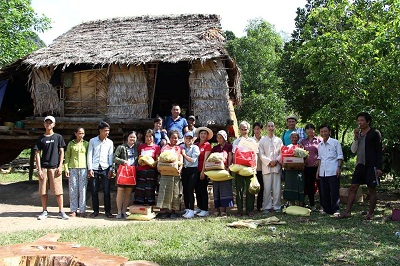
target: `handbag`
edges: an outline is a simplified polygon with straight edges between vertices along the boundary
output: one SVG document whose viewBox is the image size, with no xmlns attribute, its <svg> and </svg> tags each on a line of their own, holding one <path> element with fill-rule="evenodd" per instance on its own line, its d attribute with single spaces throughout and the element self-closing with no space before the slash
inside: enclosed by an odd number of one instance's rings
<svg viewBox="0 0 400 266">
<path fill-rule="evenodd" d="M 136 185 L 136 167 L 134 166 L 122 165 L 122 164 L 118 166 L 117 184 L 120 185 Z"/>
</svg>

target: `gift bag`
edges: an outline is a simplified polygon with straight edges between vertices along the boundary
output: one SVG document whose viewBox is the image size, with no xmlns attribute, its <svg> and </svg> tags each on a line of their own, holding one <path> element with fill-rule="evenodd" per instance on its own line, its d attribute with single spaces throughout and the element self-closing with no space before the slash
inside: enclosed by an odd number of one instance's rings
<svg viewBox="0 0 400 266">
<path fill-rule="evenodd" d="M 256 176 L 255 174 L 251 179 L 249 188 L 249 192 L 254 195 L 258 194 L 261 188 Z"/>
<path fill-rule="evenodd" d="M 122 164 L 118 166 L 117 184 L 120 185 L 136 185 L 136 167 L 134 166 L 122 165 Z"/>
<path fill-rule="evenodd" d="M 251 167 L 255 167 L 256 165 L 256 155 L 254 151 L 244 151 L 239 148 L 238 147 L 235 151 L 234 156 L 234 163 L 237 164 Z"/>
</svg>

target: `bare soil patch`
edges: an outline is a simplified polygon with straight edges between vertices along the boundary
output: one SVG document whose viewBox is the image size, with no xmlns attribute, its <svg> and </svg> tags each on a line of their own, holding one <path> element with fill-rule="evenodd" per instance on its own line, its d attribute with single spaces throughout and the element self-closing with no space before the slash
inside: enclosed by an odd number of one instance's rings
<svg viewBox="0 0 400 266">
<path fill-rule="evenodd" d="M 46 220 L 37 220 L 37 216 L 42 212 L 40 198 L 38 194 L 38 181 L 36 180 L 31 182 L 27 181 L 7 184 L 0 183 L 0 232 L 11 232 L 27 230 L 52 230 L 83 227 L 101 227 L 123 225 L 134 222 L 141 222 L 136 221 L 112 218 L 110 219 L 105 217 L 104 212 L 95 218 L 85 218 L 75 217 L 68 220 L 57 219 L 58 209 L 54 195 L 49 195 L 48 211 L 50 215 Z M 386 209 L 400 209 L 400 195 L 399 191 L 381 189 L 378 192 L 378 207 Z M 69 204 L 68 181 L 64 179 L 64 211 L 68 214 L 70 213 Z M 367 207 L 368 195 L 368 189 L 363 187 L 364 203 Z M 116 214 L 115 198 L 116 192 L 112 191 L 112 200 L 113 213 Z M 89 215 L 92 211 L 90 206 L 91 200 L 88 192 L 87 206 L 87 212 Z M 212 211 L 213 202 L 212 195 L 209 195 L 210 206 Z M 99 192 L 100 206 L 102 203 L 103 193 Z M 342 203 L 341 209 L 346 208 Z M 100 209 L 102 212 L 102 205 Z"/>
<path fill-rule="evenodd" d="M 121 225 L 125 225 L 129 223 L 136 222 L 127 220 L 111 218 L 111 219 L 105 217 L 103 212 L 97 218 L 85 218 L 75 217 L 68 220 L 57 219 L 58 209 L 54 195 L 49 195 L 49 201 L 48 205 L 49 217 L 44 220 L 37 220 L 37 216 L 42 212 L 40 198 L 38 194 L 38 181 L 26 181 L 16 183 L 0 184 L 0 225 L 1 223 L 0 232 L 10 232 L 26 230 L 44 230 L 63 229 L 81 227 L 100 227 Z M 70 211 L 69 206 L 68 183 L 64 183 L 64 210 L 68 215 Z M 115 191 L 112 194 L 112 204 L 115 209 Z M 87 210 L 89 215 L 92 211 L 90 206 Z M 99 193 L 100 203 L 102 200 L 102 194 Z M 91 202 L 89 197 L 88 202 Z"/>
</svg>

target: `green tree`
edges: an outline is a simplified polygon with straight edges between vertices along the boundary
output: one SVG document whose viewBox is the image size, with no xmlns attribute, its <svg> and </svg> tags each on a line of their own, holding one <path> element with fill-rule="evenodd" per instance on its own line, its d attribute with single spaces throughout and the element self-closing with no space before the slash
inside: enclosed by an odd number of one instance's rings
<svg viewBox="0 0 400 266">
<path fill-rule="evenodd" d="M 237 110 L 238 120 L 246 120 L 251 123 L 258 121 L 264 123 L 271 119 L 279 125 L 278 119 L 283 119 L 285 113 L 286 107 L 285 101 L 281 97 L 281 80 L 278 76 L 277 72 L 277 68 L 283 49 L 283 42 L 280 36 L 275 30 L 271 24 L 261 19 L 250 20 L 245 30 L 246 36 L 238 38 L 231 32 L 226 32 L 225 35 L 228 41 L 227 44 L 229 54 L 234 57 L 242 71 L 242 80 L 241 85 L 243 102 L 241 109 Z"/>
<path fill-rule="evenodd" d="M 50 28 L 50 19 L 44 16 L 39 16 L 36 14 L 31 6 L 31 0 L 0 0 L 0 7 L 0 67 L 7 64 L 32 52 L 45 45 L 38 37 L 37 32 L 42 32 Z"/>
<path fill-rule="evenodd" d="M 399 87 L 399 69 L 400 25 L 399 12 L 400 4 L 398 0 L 375 1 L 371 0 L 337 0 L 317 1 L 309 0 L 305 8 L 298 11 L 296 23 L 297 28 L 292 35 L 293 39 L 285 48 L 282 64 L 286 66 L 285 73 L 281 73 L 285 83 L 285 95 L 288 100 L 288 104 L 303 116 L 318 121 L 329 122 L 337 128 L 337 132 L 346 133 L 346 129 L 354 127 L 355 115 L 360 111 L 366 111 L 370 112 L 383 132 L 385 137 L 393 142 L 399 142 L 398 123 L 400 94 Z"/>
</svg>

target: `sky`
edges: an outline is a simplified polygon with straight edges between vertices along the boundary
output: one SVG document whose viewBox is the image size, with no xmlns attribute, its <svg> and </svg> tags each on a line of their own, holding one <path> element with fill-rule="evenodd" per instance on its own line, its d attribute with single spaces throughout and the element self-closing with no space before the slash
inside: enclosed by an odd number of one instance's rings
<svg viewBox="0 0 400 266">
<path fill-rule="evenodd" d="M 273 25 L 277 32 L 284 32 L 289 34 L 295 29 L 296 8 L 305 6 L 307 0 L 246 0 L 242 1 L 222 0 L 190 0 L 188 1 L 178 0 L 74 0 L 32 0 L 32 6 L 36 13 L 40 15 L 44 15 L 51 19 L 52 23 L 52 28 L 44 33 L 40 33 L 39 37 L 48 45 L 56 38 L 73 27 L 83 22 L 107 18 L 149 15 L 192 14 L 218 14 L 221 18 L 222 29 L 232 31 L 237 37 L 241 37 L 245 34 L 244 30 L 250 19 L 261 18 Z"/>
</svg>

